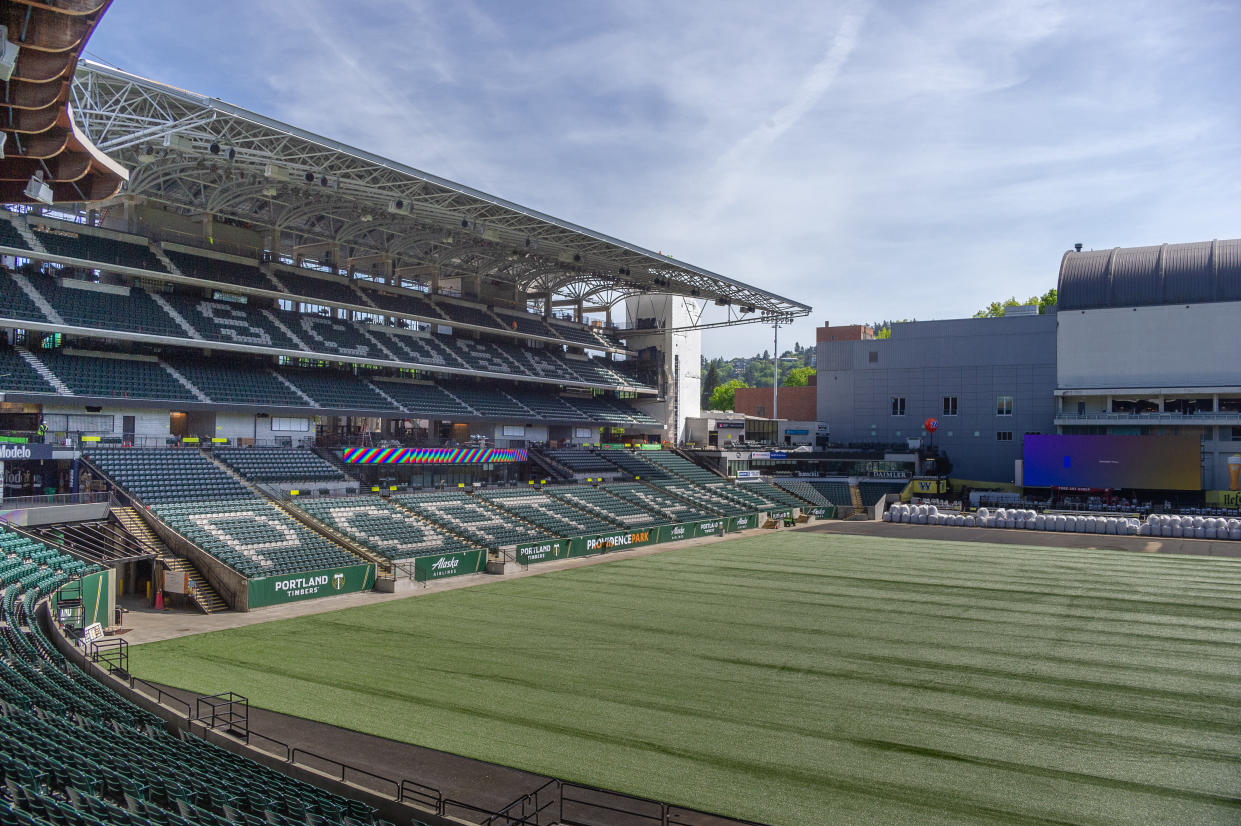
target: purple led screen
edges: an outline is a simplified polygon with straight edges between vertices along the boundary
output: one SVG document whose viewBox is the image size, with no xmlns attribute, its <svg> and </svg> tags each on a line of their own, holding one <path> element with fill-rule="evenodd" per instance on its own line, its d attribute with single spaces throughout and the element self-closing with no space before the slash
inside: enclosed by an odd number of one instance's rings
<svg viewBox="0 0 1241 826">
<path fill-rule="evenodd" d="M 1024 484 L 1028 487 L 1082 487 L 1100 489 L 1201 490 L 1201 444 L 1198 436 L 1053 435 L 1026 435 L 1024 439 Z"/>
</svg>

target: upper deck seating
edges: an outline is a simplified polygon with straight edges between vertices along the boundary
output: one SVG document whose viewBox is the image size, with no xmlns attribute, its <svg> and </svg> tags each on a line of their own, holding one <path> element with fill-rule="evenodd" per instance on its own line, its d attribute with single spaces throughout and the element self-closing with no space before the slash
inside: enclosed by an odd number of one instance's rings
<svg viewBox="0 0 1241 826">
<path fill-rule="evenodd" d="M 163 298 L 203 337 L 210 340 L 261 347 L 271 347 L 302 352 L 303 347 L 288 336 L 261 308 L 248 304 L 210 299 L 181 294 L 165 294 Z"/>
<path fill-rule="evenodd" d="M 68 325 L 106 329 L 184 338 L 186 332 L 142 289 L 131 289 L 128 295 L 92 289 L 84 282 L 67 279 L 62 284 L 59 278 L 42 275 L 29 275 L 29 281 L 48 302 Z"/>
<path fill-rule="evenodd" d="M 40 309 L 18 285 L 7 270 L 0 268 L 0 317 L 47 322 L 48 320 Z M 0 227 L 7 224 L 0 218 Z M 31 276 L 25 275 L 28 280 Z"/>
<path fill-rule="evenodd" d="M 312 399 L 321 407 L 335 409 L 398 410 L 391 402 L 384 398 L 366 381 L 345 371 L 328 369 L 313 370 L 282 370 L 279 374 Z"/>
<path fill-rule="evenodd" d="M 198 401 L 197 397 L 187 388 L 179 382 L 158 362 L 118 358 L 69 355 L 49 350 L 39 350 L 36 355 L 75 395 L 114 398 L 146 399 L 164 401 Z"/>
<path fill-rule="evenodd" d="M 289 294 L 308 303 L 316 303 L 322 301 L 358 305 L 365 305 L 365 302 L 354 288 L 353 284 L 339 277 L 333 277 L 325 273 L 323 277 L 295 272 L 286 267 L 278 267 L 273 270 L 275 279 L 286 287 Z"/>
<path fill-rule="evenodd" d="M 533 414 L 516 399 L 499 389 L 491 389 L 479 386 L 459 385 L 447 386 L 448 391 L 475 411 L 478 416 L 498 418 L 530 418 Z"/>
<path fill-rule="evenodd" d="M 14 350 L 5 349 L 0 351 L 0 389 L 5 391 L 50 394 L 56 393 L 55 389 L 32 367 Z"/>
<path fill-rule="evenodd" d="M 543 451 L 553 459 L 576 473 L 618 473 L 617 466 L 587 448 L 575 447 L 567 447 Z"/>
<path fill-rule="evenodd" d="M 275 291 L 276 287 L 257 264 L 247 264 L 190 254 L 174 250 L 165 250 L 165 254 L 184 275 L 191 277 L 228 284 Z"/>
<path fill-rule="evenodd" d="M 86 260 L 100 265 L 99 269 L 107 269 L 109 264 L 147 270 L 159 273 L 168 272 L 163 264 L 145 244 L 126 241 L 88 234 L 70 229 L 44 227 L 36 221 L 30 227 L 49 253 L 62 256 Z"/>
<path fill-rule="evenodd" d="M 480 327 L 498 329 L 505 329 L 498 319 L 483 307 L 470 304 L 458 303 L 453 301 L 436 298 L 435 303 L 441 314 L 447 317 L 449 327 L 454 322 L 473 325 Z"/>
<path fill-rule="evenodd" d="M 214 402 L 268 406 L 306 407 L 306 401 L 272 375 L 269 369 L 262 367 L 230 367 L 223 364 L 225 357 L 215 359 L 179 360 L 168 363 Z"/>
<path fill-rule="evenodd" d="M 375 384 L 381 391 L 399 403 L 406 411 L 417 416 L 437 417 L 442 416 L 450 418 L 478 415 L 473 409 L 439 386 L 431 384 L 376 380 Z"/>
</svg>

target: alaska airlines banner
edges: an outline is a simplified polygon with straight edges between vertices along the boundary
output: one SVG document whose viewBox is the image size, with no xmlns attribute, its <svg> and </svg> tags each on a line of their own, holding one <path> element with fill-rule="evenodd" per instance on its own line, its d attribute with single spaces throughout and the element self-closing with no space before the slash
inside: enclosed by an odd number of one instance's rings
<svg viewBox="0 0 1241 826">
<path fill-rule="evenodd" d="M 383 448 L 353 447 L 344 450 L 342 457 L 345 464 L 470 464 L 523 462 L 527 460 L 527 450 L 523 448 L 457 448 L 443 447 Z"/>
</svg>

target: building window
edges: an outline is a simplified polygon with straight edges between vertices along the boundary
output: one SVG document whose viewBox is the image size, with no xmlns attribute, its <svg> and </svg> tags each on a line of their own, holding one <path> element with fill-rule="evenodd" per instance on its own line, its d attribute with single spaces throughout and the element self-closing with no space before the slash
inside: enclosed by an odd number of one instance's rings
<svg viewBox="0 0 1241 826">
<path fill-rule="evenodd" d="M 997 441 L 1004 441 L 1011 442 L 1013 439 L 1013 431 L 997 431 L 996 435 Z"/>
<path fill-rule="evenodd" d="M 904 416 L 906 411 L 906 401 L 905 397 L 891 397 L 891 416 Z"/>
<path fill-rule="evenodd" d="M 1233 426 L 1231 429 L 1231 441 L 1241 441 L 1241 427 Z"/>
<path fill-rule="evenodd" d="M 943 399 L 943 416 L 956 416 L 958 407 L 958 397 L 954 396 L 945 396 Z"/>
<path fill-rule="evenodd" d="M 868 351 L 868 363 L 874 364 L 878 362 L 878 351 Z"/>
<path fill-rule="evenodd" d="M 1013 396 L 997 396 L 997 410 L 996 414 L 999 416 L 1011 416 L 1013 413 Z"/>
</svg>

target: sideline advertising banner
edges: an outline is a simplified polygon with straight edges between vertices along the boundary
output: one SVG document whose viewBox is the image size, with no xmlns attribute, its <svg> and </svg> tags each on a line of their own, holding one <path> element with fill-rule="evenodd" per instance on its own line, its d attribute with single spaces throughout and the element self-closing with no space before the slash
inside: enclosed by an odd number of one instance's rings
<svg viewBox="0 0 1241 826">
<path fill-rule="evenodd" d="M 832 519 L 836 518 L 836 508 L 834 504 L 827 506 L 813 506 L 809 508 L 808 512 L 814 519 Z"/>
<path fill-rule="evenodd" d="M 422 582 L 459 575 L 477 573 L 485 568 L 485 551 L 477 550 L 445 554 L 420 556 L 414 559 L 414 576 L 416 581 Z"/>
<path fill-rule="evenodd" d="M 757 514 L 747 514 L 729 518 L 727 531 L 732 532 L 750 529 L 758 526 L 758 521 Z"/>
<path fill-rule="evenodd" d="M 519 544 L 516 548 L 516 558 L 519 563 L 524 565 L 569 557 L 570 539 L 549 539 L 541 542 Z"/>
<path fill-rule="evenodd" d="M 368 590 L 375 586 L 375 566 L 371 563 L 358 565 L 258 578 L 248 580 L 248 607 L 252 609 L 302 600 Z"/>
<path fill-rule="evenodd" d="M 658 539 L 658 528 L 644 528 L 639 530 L 618 529 L 617 532 L 572 538 L 570 542 L 569 557 L 599 554 L 613 550 L 626 550 L 656 543 Z"/>
<path fill-rule="evenodd" d="M 1205 492 L 1205 500 L 1207 504 L 1213 507 L 1232 509 L 1236 509 L 1241 508 L 1241 491 L 1235 490 L 1209 490 Z"/>
</svg>

